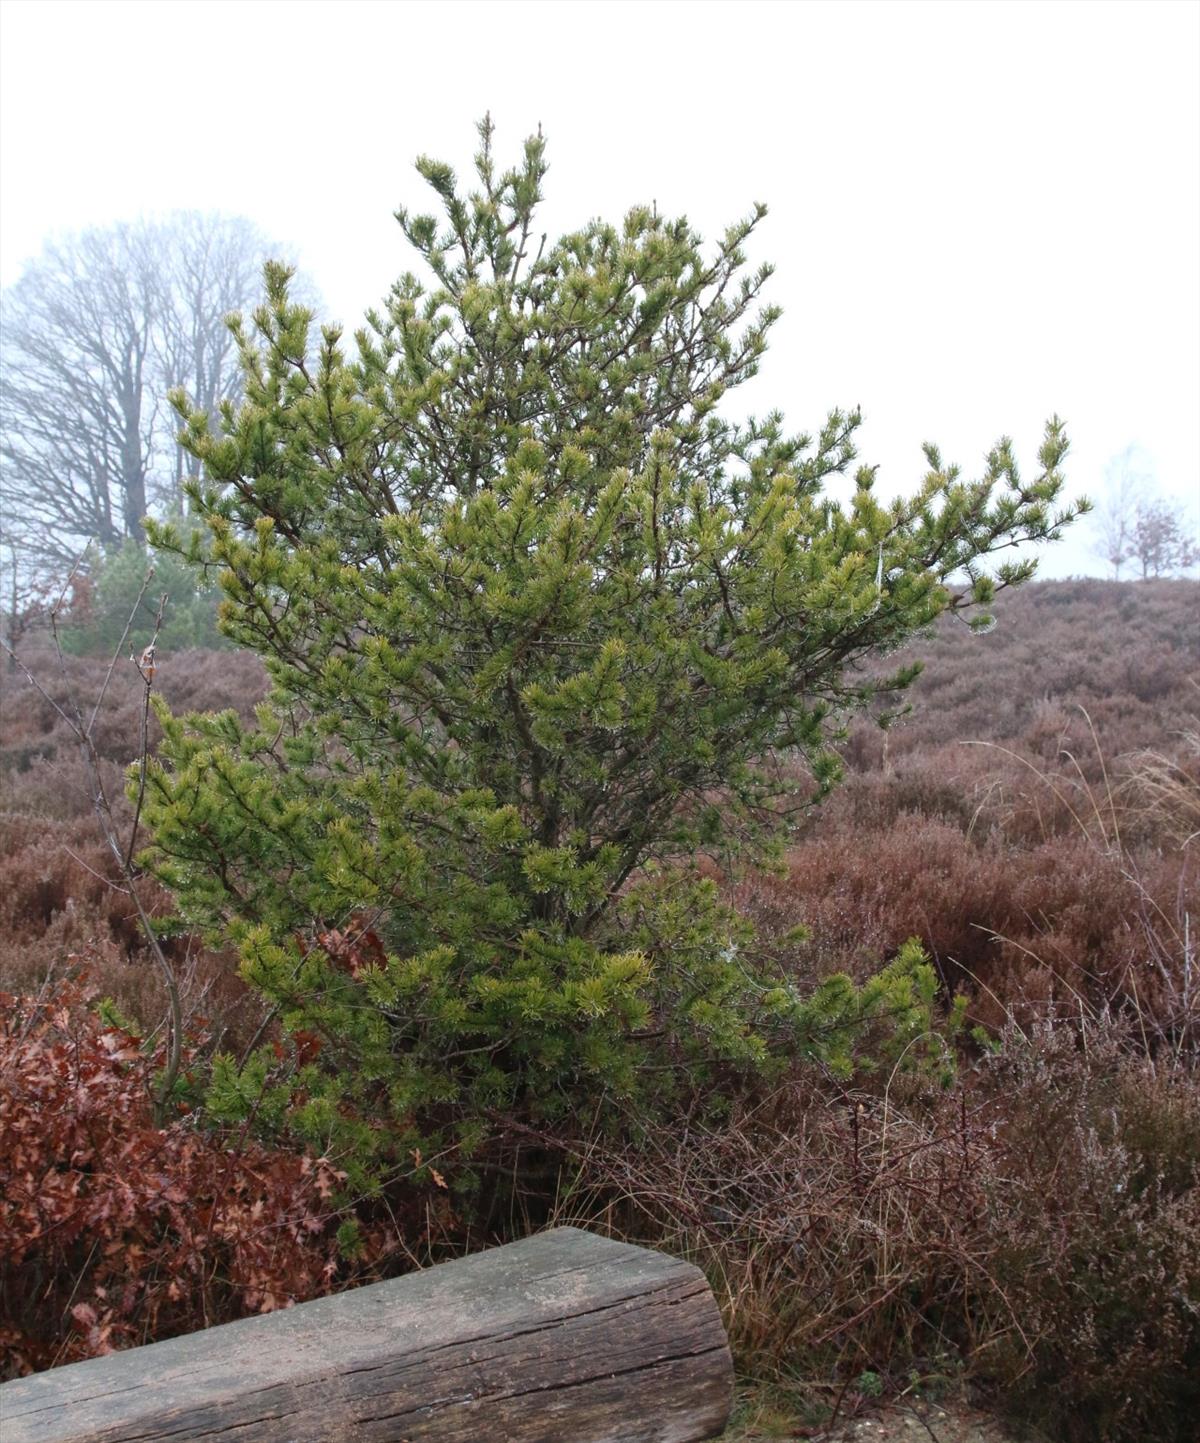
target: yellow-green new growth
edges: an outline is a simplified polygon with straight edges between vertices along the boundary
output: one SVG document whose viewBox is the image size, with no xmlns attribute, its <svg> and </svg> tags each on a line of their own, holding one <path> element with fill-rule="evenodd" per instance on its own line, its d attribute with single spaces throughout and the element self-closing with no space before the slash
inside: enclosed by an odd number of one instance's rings
<svg viewBox="0 0 1200 1443">
<path fill-rule="evenodd" d="M 1006 442 L 992 452 L 981 480 L 966 483 L 929 448 L 929 472 L 914 496 L 881 505 L 865 468 L 846 507 L 822 494 L 825 480 L 851 469 L 858 413 L 834 412 L 815 435 L 788 433 L 778 412 L 739 424 L 722 416 L 722 398 L 754 375 L 778 312 L 759 301 L 770 267 L 747 273 L 742 248 L 766 212 L 759 206 L 708 251 L 687 224 L 643 208 L 545 244 L 534 227 L 545 164 L 540 136 L 511 170 L 498 170 L 485 124 L 474 191 L 462 190 L 448 166 L 421 161 L 443 216 L 398 215 L 425 275 L 405 274 L 347 347 L 289 299 L 287 272 L 268 267 L 266 299 L 249 325 L 239 322 L 246 400 L 214 429 L 179 396 L 184 445 L 204 466 L 191 503 L 208 527 L 192 558 L 221 570 L 223 632 L 265 658 L 275 689 L 252 729 L 229 717 L 169 722 L 145 807 L 156 838 L 152 862 L 190 917 L 239 941 L 246 976 L 279 1007 L 286 1027 L 323 1039 L 292 1115 L 316 1143 L 344 1123 L 368 1155 L 448 1135 L 475 1140 L 494 1109 L 545 1118 L 621 1096 L 658 1106 L 683 1079 L 733 1087 L 738 1070 L 805 1053 L 849 1069 L 868 1035 L 876 1058 L 936 1065 L 933 974 L 911 948 L 863 988 L 832 978 L 808 998 L 757 965 L 747 926 L 689 871 L 700 852 L 722 865 L 768 857 L 786 839 L 787 817 L 837 780 L 836 740 L 846 715 L 909 683 L 916 669 L 868 682 L 859 663 L 893 651 L 950 607 L 981 603 L 1032 573 L 1029 561 L 990 562 L 1019 544 L 1054 538 L 1078 508 L 1059 506 L 1064 430 L 1052 420 L 1034 481 L 1022 481 Z M 261 1088 L 297 1090 L 294 1072 L 263 1063 Z M 813 780 L 799 795 L 778 757 L 803 757 Z M 228 1110 L 247 1086 L 224 1067 L 217 1090 Z"/>
</svg>

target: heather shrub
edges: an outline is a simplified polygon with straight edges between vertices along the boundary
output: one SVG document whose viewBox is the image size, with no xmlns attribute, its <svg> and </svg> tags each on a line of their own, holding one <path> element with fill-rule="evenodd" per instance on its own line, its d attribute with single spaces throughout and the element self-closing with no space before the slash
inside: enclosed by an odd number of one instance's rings
<svg viewBox="0 0 1200 1443">
<path fill-rule="evenodd" d="M 91 779 L 83 759 L 73 747 L 64 727 L 62 735 L 51 733 L 40 743 L 30 743 L 20 757 L 8 756 L 14 768 L 0 774 L 0 808 L 10 816 L 24 816 L 48 822 L 71 821 L 78 823 L 72 830 L 77 841 L 84 846 L 97 833 L 90 794 Z M 124 768 L 113 761 L 102 760 L 99 767 L 101 780 L 118 816 L 123 815 L 124 803 L 123 789 Z"/>
<path fill-rule="evenodd" d="M 857 1379 L 872 1373 L 886 1390 L 930 1389 L 965 1375 L 1002 1407 L 1066 1443 L 1181 1443 L 1191 1437 L 1200 1373 L 1200 1081 L 1183 1068 L 1156 1069 L 1137 1053 L 1136 1033 L 1103 1018 L 1088 1018 L 1081 1032 L 1041 1024 L 1025 1035 L 1014 1027 L 948 1090 L 893 1073 L 835 1086 L 808 1072 L 737 1108 L 724 1123 L 653 1128 L 636 1144 L 617 1149 L 591 1134 L 565 1140 L 576 1180 L 558 1215 L 650 1240 L 693 1258 L 704 1267 L 721 1303 L 739 1364 L 751 1376 L 808 1380 L 816 1402 L 854 1394 Z"/>
<path fill-rule="evenodd" d="M 710 1089 L 725 1109 L 701 1115 L 681 1089 L 665 1122 L 597 1136 L 495 1110 L 501 1143 L 431 1161 L 455 1190 L 473 1170 L 472 1237 L 502 1240 L 553 1215 L 616 1229 L 698 1257 L 718 1289 L 744 1371 L 811 1380 L 820 1400 L 852 1404 L 864 1373 L 895 1392 L 964 1373 L 1055 1438 L 1188 1439 L 1195 1343 L 1198 1098 L 1193 1068 L 1200 1040 L 1200 995 L 1195 987 L 1196 847 L 1196 583 L 1038 583 L 996 598 L 997 629 L 979 636 L 948 618 L 909 652 L 931 664 L 914 691 L 915 710 L 886 732 L 858 721 L 843 746 L 848 779 L 799 824 L 780 872 L 734 873 L 720 857 L 699 867 L 758 929 L 741 953 L 808 993 L 831 973 L 865 980 L 915 933 L 944 992 L 967 991 L 971 1017 L 1001 1042 L 997 1056 L 967 1053 L 952 1087 L 925 1084 L 917 1071 L 854 1068 L 876 1044 L 867 1029 L 848 1078 L 811 1067 L 754 1087 L 719 1061 L 709 1064 Z M 149 1035 L 164 1015 L 163 991 L 110 877 L 71 736 L 37 694 L 6 672 L 0 719 L 0 806 L 23 815 L 0 819 L 0 988 L 30 992 L 88 969 L 96 992 Z M 213 1050 L 243 1059 L 264 1015 L 229 955 L 181 935 L 166 942 L 191 1016 L 212 1034 L 188 1065 L 199 1084 Z M 352 1064 L 320 1036 L 267 1027 L 245 1093 L 281 1110 L 276 1156 L 299 1154 L 285 1114 L 294 1104 L 317 1155 L 325 1145 L 304 1069 Z M 249 726 L 266 681 L 252 654 L 164 651 L 157 681 L 176 709 L 232 709 Z M 425 1191 L 419 1207 L 392 1182 L 385 1195 L 400 1227 L 387 1238 L 420 1253 L 430 1238 L 457 1241 L 451 1197 L 399 1140 L 391 1164 Z M 91 1323 L 72 1318 L 61 1295 L 29 1324 L 4 1323 L 24 1339 L 18 1367 L 85 1355 Z M 106 784 L 113 794 L 136 741 L 137 679 L 119 665 L 102 710 Z M 204 1321 L 203 1304 L 147 1301 L 134 1318 L 105 1318 L 106 1298 L 85 1294 L 109 1343 L 149 1340 Z M 372 949 L 365 917 L 320 924 L 351 1003 Z M 96 695 L 107 662 L 69 656 L 67 679 L 34 640 L 25 649 L 56 697 Z M 627 913 L 649 943 L 695 945 L 682 899 L 668 912 Z M 248 1305 L 228 1289 L 211 1297 L 214 1320 Z M 1126 662 L 1141 649 L 1154 658 L 1158 680 Z M 216 1132 L 212 1147 L 243 1147 L 240 1129 Z M 203 1109 L 182 1130 L 207 1147 Z M 157 912 L 175 909 L 169 894 L 149 892 Z M 355 1274 L 339 1260 L 333 1286 Z M 902 1049 L 924 1026 L 915 1013 Z"/>
<path fill-rule="evenodd" d="M 919 939 L 948 992 L 967 992 L 970 1020 L 996 1028 L 1013 1013 L 1022 1020 L 1113 1008 L 1139 1014 L 1152 1031 L 1176 1031 L 1184 1020 L 1187 916 L 1195 904 L 1195 870 L 1187 854 L 1148 854 L 1134 871 L 1127 855 L 1098 848 L 1084 836 L 1061 835 L 1035 845 L 1012 846 L 995 837 L 973 838 L 949 822 L 909 812 L 878 831 L 856 825 L 820 826 L 790 850 L 778 875 L 757 874 L 727 886 L 740 909 L 755 922 L 764 941 L 798 978 L 810 979 L 840 970 L 860 977 L 872 958 L 893 955 L 910 936 Z M 786 940 L 799 925 L 806 930 L 802 942 Z M 1192 996 L 1187 1015 L 1195 1026 L 1197 999 Z"/>
<path fill-rule="evenodd" d="M 0 794 L 9 810 L 22 775 L 35 763 L 62 765 L 62 808 L 73 804 L 80 816 L 92 809 L 89 789 L 75 783 L 80 774 L 77 741 L 55 707 L 82 706 L 87 715 L 103 692 L 92 735 L 100 758 L 123 770 L 138 755 L 144 681 L 128 658 L 118 658 L 106 688 L 105 681 L 112 658 L 66 656 L 60 661 L 52 645 L 43 639 L 21 650 L 22 661 L 37 678 L 44 695 L 18 669 L 9 667 L 0 676 L 3 695 L 0 719 Z M 156 659 L 155 691 L 174 707 L 203 710 L 230 710 L 248 720 L 266 690 L 266 678 L 260 661 L 246 652 L 190 650 L 175 651 L 161 646 Z M 153 750 L 162 734 L 152 716 L 149 740 Z M 112 795 L 115 803 L 121 796 L 120 785 Z M 37 810 L 36 804 L 19 810 Z"/>
<path fill-rule="evenodd" d="M 999 627 L 983 636 L 950 622 L 909 649 L 932 664 L 915 687 L 916 708 L 885 733 L 856 722 L 845 745 L 851 775 L 820 809 L 803 820 L 780 875 L 754 875 L 724 884 L 790 968 L 804 977 L 845 969 L 859 976 L 868 956 L 886 954 L 911 935 L 919 937 L 946 984 L 970 993 L 972 1020 L 1000 1027 L 1013 1009 L 1023 1021 L 1111 1006 L 1135 1016 L 1154 1046 L 1192 1046 L 1200 1016 L 1200 998 L 1191 982 L 1197 883 L 1194 840 L 1200 797 L 1194 741 L 1200 647 L 1189 623 L 1200 589 L 1192 582 L 1115 587 L 1107 582 L 1039 584 L 998 600 Z M 1127 659 L 1141 647 L 1162 652 L 1166 693 L 1149 705 L 1127 690 Z M 1101 653 L 1085 687 L 1070 685 L 1064 665 L 1087 634 Z M 811 939 L 801 947 L 779 941 L 802 923 Z"/>
<path fill-rule="evenodd" d="M 159 1025 L 167 1004 L 163 980 L 153 964 L 112 854 L 102 840 L 93 809 L 92 781 L 73 732 L 53 706 L 83 705 L 86 711 L 102 696 L 93 733 L 99 755 L 98 772 L 121 832 L 129 828 L 132 812 L 124 796 L 124 772 L 140 745 L 142 680 L 129 660 L 119 659 L 106 688 L 107 660 L 69 656 L 62 663 L 43 637 L 21 647 L 22 656 L 48 694 L 49 701 L 14 667 L 0 675 L 0 878 L 0 988 L 15 993 L 38 990 L 49 980 L 69 978 L 85 963 L 99 990 L 148 1029 Z M 263 1011 L 239 977 L 228 954 L 181 933 L 162 943 L 179 981 L 185 1016 L 205 1018 L 213 1043 L 241 1050 L 257 1030 Z M 155 684 L 180 705 L 233 707 L 240 715 L 250 716 L 266 685 L 261 665 L 246 653 L 160 650 Z M 144 899 L 152 916 L 165 917 L 175 909 L 167 893 L 148 879 L 142 883 Z M 150 746 L 157 745 L 157 722 L 151 718 Z"/>
<path fill-rule="evenodd" d="M 1004 1167 L 986 1179 L 986 1216 L 997 1242 L 992 1271 L 1013 1310 L 1015 1326 L 981 1348 L 984 1366 L 1006 1384 L 1008 1402 L 1063 1440 L 1191 1439 L 1200 1402 L 1200 1084 L 1194 1072 L 1155 1069 L 1143 1058 L 1126 1056 L 1102 1030 L 1085 1029 L 1084 1046 L 1069 1031 L 1042 1026 L 1031 1039 L 1009 1045 L 994 1061 L 991 1085 L 1012 1098 L 998 1122 Z"/>
<path fill-rule="evenodd" d="M 5 886 L 0 890 L 0 989 L 13 992 L 37 992 L 51 984 L 69 981 L 85 968 L 99 993 L 114 1000 L 120 1011 L 149 1030 L 159 1026 L 169 1005 L 163 979 L 149 954 L 132 901 L 125 890 L 113 858 L 90 817 L 55 821 L 27 813 L 0 813 L 0 848 Z M 211 1045 L 242 1049 L 257 1031 L 265 1010 L 241 980 L 231 955 L 200 945 L 199 939 L 184 932 L 165 937 L 161 944 L 177 978 L 185 1021 L 203 1020 Z M 150 880 L 142 888 L 143 903 L 154 918 L 172 914 L 172 899 Z"/>
<path fill-rule="evenodd" d="M 1186 727 L 1195 710 L 1195 678 L 1200 669 L 1200 640 L 1194 622 L 1200 584 L 1192 580 L 1161 580 L 1135 584 L 1093 580 L 1040 583 L 996 599 L 997 628 L 980 636 L 953 622 L 942 625 L 907 651 L 926 666 L 913 694 L 914 710 L 894 727 L 889 740 L 893 753 L 969 739 L 987 739 L 1011 745 L 1027 727 L 1034 712 L 1047 698 L 1069 711 L 1080 704 L 1088 709 L 1109 757 L 1159 743 L 1165 736 Z"/>
</svg>

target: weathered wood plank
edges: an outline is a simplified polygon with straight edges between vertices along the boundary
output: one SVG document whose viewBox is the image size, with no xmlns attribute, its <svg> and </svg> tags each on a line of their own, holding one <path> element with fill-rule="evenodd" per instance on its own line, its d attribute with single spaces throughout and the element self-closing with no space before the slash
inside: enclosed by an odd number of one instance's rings
<svg viewBox="0 0 1200 1443">
<path fill-rule="evenodd" d="M 5 1443 L 187 1443 L 220 1438 L 221 1443 L 546 1443 L 690 1443 L 720 1434 L 732 1400 L 732 1366 L 719 1311 L 699 1269 L 659 1253 L 565 1228 L 427 1270 L 259 1317 L 43 1373 L 0 1386 L 0 1433 Z"/>
</svg>

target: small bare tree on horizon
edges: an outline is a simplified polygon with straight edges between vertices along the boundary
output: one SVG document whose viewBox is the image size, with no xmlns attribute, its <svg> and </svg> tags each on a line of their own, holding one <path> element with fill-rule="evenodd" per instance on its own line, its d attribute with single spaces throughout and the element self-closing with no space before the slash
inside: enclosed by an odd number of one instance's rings
<svg viewBox="0 0 1200 1443">
<path fill-rule="evenodd" d="M 1134 562 L 1142 580 L 1184 573 L 1200 563 L 1200 548 L 1197 544 L 1195 528 L 1184 506 L 1167 498 L 1157 490 L 1140 448 L 1132 443 L 1110 461 L 1106 469 L 1104 495 L 1094 512 L 1097 537 L 1091 549 L 1112 568 L 1113 580 L 1120 580 L 1123 567 Z"/>
</svg>

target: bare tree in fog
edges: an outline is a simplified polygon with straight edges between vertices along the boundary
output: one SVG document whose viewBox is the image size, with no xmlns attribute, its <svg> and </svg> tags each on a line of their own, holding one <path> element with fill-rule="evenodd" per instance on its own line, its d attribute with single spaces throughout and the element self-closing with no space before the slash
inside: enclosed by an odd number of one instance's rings
<svg viewBox="0 0 1200 1443">
<path fill-rule="evenodd" d="M 260 266 L 273 249 L 254 225 L 245 219 L 177 212 L 165 220 L 89 230 L 48 246 L 4 296 L 0 353 L 0 511 L 8 534 L 24 536 L 27 556 L 62 564 L 72 559 L 88 539 L 111 547 L 127 539 L 143 542 L 142 519 L 152 507 L 178 510 L 189 463 L 174 440 L 175 417 L 166 401 L 167 390 L 180 385 L 207 411 L 237 392 L 239 367 L 224 319 L 229 312 L 252 306 L 258 297 Z"/>
<path fill-rule="evenodd" d="M 260 297 L 262 263 L 270 252 L 263 235 L 246 219 L 188 213 L 173 220 L 180 237 L 165 256 L 163 305 L 158 335 L 159 396 L 178 386 L 215 421 L 221 401 L 239 397 L 241 375 L 234 338 L 224 320 L 230 313 L 250 308 Z M 199 463 L 174 443 L 169 494 L 162 499 L 175 511 L 183 506 L 183 480 L 199 475 Z M 169 419 L 173 430 L 178 421 L 173 412 Z"/>
<path fill-rule="evenodd" d="M 141 540 L 156 417 L 151 384 L 153 329 L 159 307 L 160 280 L 152 263 L 145 230 L 122 225 L 107 231 L 90 231 L 46 250 L 4 297 L 0 399 L 0 494 L 6 519 L 18 520 L 37 547 L 63 560 L 78 549 L 80 538 L 93 538 L 107 545 L 129 536 Z"/>
<path fill-rule="evenodd" d="M 1142 580 L 1173 575 L 1190 570 L 1200 562 L 1200 548 L 1197 544 L 1194 528 L 1183 507 L 1160 497 L 1139 504 L 1133 533 L 1131 555 L 1140 568 Z"/>
<path fill-rule="evenodd" d="M 1120 580 L 1122 567 L 1134 556 L 1134 537 L 1139 507 L 1149 484 L 1149 476 L 1137 467 L 1138 447 L 1131 445 L 1112 459 L 1106 469 L 1104 496 L 1093 513 L 1098 539 L 1092 550 L 1113 568 L 1113 580 Z"/>
<path fill-rule="evenodd" d="M 1123 566 L 1133 562 L 1143 579 L 1175 575 L 1192 570 L 1200 561 L 1200 547 L 1197 543 L 1195 527 L 1183 505 L 1171 501 L 1158 491 L 1148 470 L 1140 463 L 1146 459 L 1137 446 L 1132 444 L 1111 460 L 1106 470 L 1103 498 L 1093 512 L 1096 535 L 1092 550 L 1112 567 L 1114 580 L 1120 580 Z"/>
</svg>

